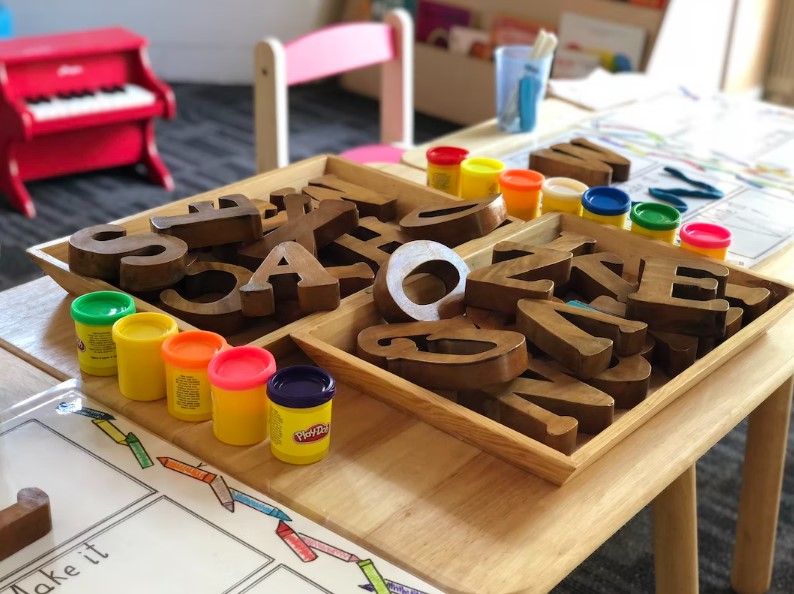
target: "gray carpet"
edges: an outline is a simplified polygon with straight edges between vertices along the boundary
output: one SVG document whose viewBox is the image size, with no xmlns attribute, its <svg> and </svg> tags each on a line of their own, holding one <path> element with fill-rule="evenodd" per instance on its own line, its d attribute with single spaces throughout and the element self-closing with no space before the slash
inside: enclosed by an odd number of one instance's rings
<svg viewBox="0 0 794 594">
<path fill-rule="evenodd" d="M 29 184 L 39 215 L 31 221 L 16 213 L 0 197 L 0 291 L 41 275 L 23 252 L 27 246 L 63 236 L 83 227 L 105 222 L 244 178 L 253 173 L 253 148 L 251 128 L 251 92 L 248 88 L 181 85 L 175 87 L 179 111 L 176 121 L 158 124 L 158 145 L 175 178 L 177 187 L 174 195 L 150 185 L 134 170 L 115 170 L 66 177 Z M 698 463 L 700 569 L 701 591 L 706 594 L 730 593 L 730 569 L 745 436 L 744 423 L 725 438 Z M 335 153 L 350 147 L 376 141 L 378 134 L 377 103 L 343 92 L 330 85 L 302 87 L 291 92 L 290 146 L 292 160 L 326 152 Z M 649 593 L 654 591 L 651 514 L 647 508 L 595 553 L 553 592 L 557 594 L 588 594 Z M 772 594 L 794 593 L 794 447 L 789 446 Z M 416 123 L 417 142 L 426 141 L 456 128 L 443 121 L 419 116 Z"/>
</svg>

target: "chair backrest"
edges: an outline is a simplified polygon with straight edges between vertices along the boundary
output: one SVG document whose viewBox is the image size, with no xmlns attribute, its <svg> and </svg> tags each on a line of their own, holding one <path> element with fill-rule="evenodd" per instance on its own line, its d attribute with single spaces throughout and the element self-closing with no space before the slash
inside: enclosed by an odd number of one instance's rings
<svg viewBox="0 0 794 594">
<path fill-rule="evenodd" d="M 261 172 L 288 165 L 288 116 L 287 87 L 368 66 L 382 63 L 381 82 L 381 142 L 385 144 L 398 143 L 409 147 L 413 142 L 413 25 L 410 15 L 401 8 L 389 12 L 382 23 L 354 23 L 335 25 L 308 34 L 284 45 L 275 38 L 264 38 L 255 48 L 254 101 L 257 171 Z"/>
</svg>

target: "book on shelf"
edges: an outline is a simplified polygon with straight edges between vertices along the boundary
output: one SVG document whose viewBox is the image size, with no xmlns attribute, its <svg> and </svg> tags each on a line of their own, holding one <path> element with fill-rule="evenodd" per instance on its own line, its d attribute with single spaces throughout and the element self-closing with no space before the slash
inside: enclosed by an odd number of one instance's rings
<svg viewBox="0 0 794 594">
<path fill-rule="evenodd" d="M 449 51 L 487 60 L 492 58 L 491 36 L 487 31 L 463 26 L 454 25 L 450 28 L 449 35 Z"/>
<path fill-rule="evenodd" d="M 451 26 L 470 27 L 472 22 L 472 12 L 466 9 L 430 0 L 419 0 L 416 10 L 416 40 L 441 47 L 448 47 Z"/>
</svg>

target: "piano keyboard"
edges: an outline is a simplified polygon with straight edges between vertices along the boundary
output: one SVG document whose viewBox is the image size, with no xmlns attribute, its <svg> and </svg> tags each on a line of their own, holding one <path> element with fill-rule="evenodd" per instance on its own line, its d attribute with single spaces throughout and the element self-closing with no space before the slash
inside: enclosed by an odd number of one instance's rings
<svg viewBox="0 0 794 594">
<path fill-rule="evenodd" d="M 103 88 L 97 91 L 79 91 L 61 94 L 51 97 L 31 97 L 27 99 L 26 105 L 36 121 L 45 121 L 97 113 L 147 106 L 155 103 L 156 97 L 153 93 L 136 85 L 126 84 L 110 88 Z"/>
</svg>

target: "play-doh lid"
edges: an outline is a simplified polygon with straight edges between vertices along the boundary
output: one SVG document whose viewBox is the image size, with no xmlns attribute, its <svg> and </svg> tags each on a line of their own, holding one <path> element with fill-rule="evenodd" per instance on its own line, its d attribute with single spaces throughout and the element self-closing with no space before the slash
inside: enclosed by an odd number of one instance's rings
<svg viewBox="0 0 794 594">
<path fill-rule="evenodd" d="M 669 205 L 657 203 L 648 202 L 646 203 L 637 203 L 632 207 L 630 217 L 633 223 L 650 230 L 659 231 L 667 231 L 675 229 L 679 226 L 681 219 L 681 214 L 677 209 Z"/>
<path fill-rule="evenodd" d="M 582 194 L 588 189 L 587 185 L 577 180 L 571 178 L 559 177 L 547 178 L 543 183 L 542 190 L 545 194 L 549 194 L 558 199 L 574 199 L 578 200 Z"/>
<path fill-rule="evenodd" d="M 309 408 L 321 405 L 327 402 L 334 396 L 336 387 L 334 378 L 326 371 L 320 368 L 308 365 L 297 365 L 284 368 L 276 372 L 270 379 L 267 386 L 268 396 L 273 403 L 289 408 Z"/>
<path fill-rule="evenodd" d="M 488 177 L 499 173 L 505 169 L 505 164 L 496 159 L 484 157 L 474 157 L 465 159 L 461 164 L 461 169 L 469 175 L 477 177 Z"/>
<path fill-rule="evenodd" d="M 522 192 L 539 191 L 546 177 L 539 172 L 533 170 L 519 169 L 508 169 L 501 172 L 499 176 L 500 187 Z"/>
<path fill-rule="evenodd" d="M 122 339 L 130 343 L 147 343 L 177 333 L 178 329 L 176 321 L 168 315 L 154 312 L 142 312 L 125 316 L 113 324 L 112 331 L 114 340 Z"/>
<path fill-rule="evenodd" d="M 228 346 L 226 340 L 220 335 L 212 332 L 199 330 L 191 330 L 174 335 L 166 339 L 161 346 L 161 357 L 167 363 L 181 368 L 202 369 L 206 368 L 213 356 Z"/>
<path fill-rule="evenodd" d="M 689 222 L 682 226 L 679 234 L 682 241 L 696 247 L 711 249 L 716 249 L 728 247 L 731 243 L 732 235 L 730 230 L 720 225 L 704 222 Z"/>
<path fill-rule="evenodd" d="M 132 297 L 124 293 L 113 291 L 97 291 L 80 296 L 73 301 L 70 309 L 73 320 L 86 325 L 111 325 L 120 319 L 135 312 L 135 305 Z"/>
<path fill-rule="evenodd" d="M 208 376 L 212 385 L 225 390 L 241 391 L 265 385 L 276 370 L 276 363 L 272 354 L 263 348 L 252 346 L 238 346 L 217 353 L 210 361 L 208 367 Z"/>
<path fill-rule="evenodd" d="M 617 188 L 606 186 L 596 186 L 590 188 L 583 193 L 582 198 L 582 204 L 585 209 L 594 214 L 604 216 L 614 216 L 626 213 L 630 210 L 631 204 L 631 200 L 627 193 Z"/>
<path fill-rule="evenodd" d="M 442 166 L 449 165 L 458 165 L 468 157 L 469 151 L 463 148 L 448 146 L 430 147 L 426 153 L 426 158 L 429 163 Z"/>
</svg>

